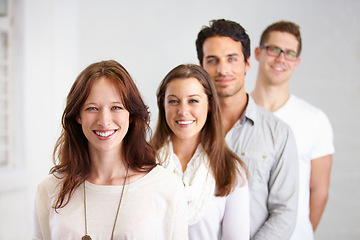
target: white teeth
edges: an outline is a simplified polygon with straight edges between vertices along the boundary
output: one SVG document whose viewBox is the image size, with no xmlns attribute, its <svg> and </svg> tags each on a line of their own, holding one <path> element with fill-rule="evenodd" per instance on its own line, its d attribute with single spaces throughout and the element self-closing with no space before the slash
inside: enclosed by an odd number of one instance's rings
<svg viewBox="0 0 360 240">
<path fill-rule="evenodd" d="M 274 69 L 278 71 L 283 71 L 284 69 L 283 68 L 275 67 Z"/>
<path fill-rule="evenodd" d="M 177 121 L 178 124 L 185 125 L 190 124 L 194 121 Z"/>
<path fill-rule="evenodd" d="M 114 131 L 101 132 L 95 131 L 96 134 L 102 137 L 107 137 L 114 133 L 116 131 L 112 130 Z"/>
</svg>

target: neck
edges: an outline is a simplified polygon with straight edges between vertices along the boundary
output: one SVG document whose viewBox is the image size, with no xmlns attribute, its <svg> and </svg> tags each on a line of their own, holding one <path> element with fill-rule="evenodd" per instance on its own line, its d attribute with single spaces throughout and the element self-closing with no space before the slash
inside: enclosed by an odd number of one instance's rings
<svg viewBox="0 0 360 240">
<path fill-rule="evenodd" d="M 288 82 L 285 83 L 280 85 L 270 85 L 266 84 L 258 78 L 256 84 L 255 88 L 251 95 L 257 105 L 266 109 L 272 112 L 276 111 L 286 104 L 286 103 L 290 97 L 290 94 L 288 88 Z"/>
<path fill-rule="evenodd" d="M 232 127 L 240 118 L 247 105 L 248 99 L 248 97 L 245 91 L 242 94 L 236 95 L 229 97 L 221 97 L 219 98 L 220 102 L 221 116 L 222 116 L 223 126 L 226 133 L 232 128 Z"/>
<path fill-rule="evenodd" d="M 189 162 L 194 154 L 199 143 L 199 140 L 197 139 L 198 138 L 189 140 L 190 139 L 183 140 L 174 138 L 173 140 L 172 138 L 172 143 L 174 152 L 179 159 L 182 167 L 182 170 L 185 171 Z"/>
<path fill-rule="evenodd" d="M 127 165 L 120 151 L 118 152 L 112 152 L 100 153 L 100 154 L 90 150 L 90 159 L 91 163 L 90 174 L 87 180 L 92 183 L 100 185 L 122 185 L 126 174 Z"/>
</svg>

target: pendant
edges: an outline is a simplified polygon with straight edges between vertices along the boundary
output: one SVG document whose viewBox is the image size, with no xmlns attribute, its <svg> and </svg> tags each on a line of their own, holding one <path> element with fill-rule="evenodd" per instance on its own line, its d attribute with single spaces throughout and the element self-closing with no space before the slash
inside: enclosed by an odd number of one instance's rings
<svg viewBox="0 0 360 240">
<path fill-rule="evenodd" d="M 89 235 L 85 235 L 80 239 L 83 240 L 92 240 L 92 239 Z"/>
</svg>

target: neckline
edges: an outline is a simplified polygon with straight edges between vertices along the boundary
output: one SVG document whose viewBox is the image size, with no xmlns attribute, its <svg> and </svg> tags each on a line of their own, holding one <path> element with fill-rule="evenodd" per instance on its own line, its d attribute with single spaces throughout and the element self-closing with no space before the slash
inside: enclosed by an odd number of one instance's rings
<svg viewBox="0 0 360 240">
<path fill-rule="evenodd" d="M 115 218 L 113 225 L 110 239 L 113 240 L 114 232 L 120 209 L 120 208 L 122 201 L 127 178 L 128 177 L 129 165 L 128 165 L 126 170 L 126 174 L 122 187 L 121 194 L 118 205 Z M 82 240 L 92 240 L 91 236 L 89 235 L 88 234 L 87 214 L 86 205 L 87 205 L 86 202 L 86 182 L 84 182 L 83 185 L 84 208 L 85 228 L 85 234 L 82 238 Z"/>
<path fill-rule="evenodd" d="M 294 95 L 290 94 L 290 96 L 283 106 L 278 109 L 272 113 L 276 114 L 281 113 L 284 109 L 288 108 L 289 104 L 290 105 L 294 98 Z"/>
<path fill-rule="evenodd" d="M 203 148 L 201 143 L 198 144 L 195 151 L 187 165 L 185 171 L 182 171 L 181 163 L 179 158 L 178 157 L 174 152 L 173 148 L 173 144 L 171 140 L 169 143 L 169 151 L 172 156 L 173 156 L 174 163 L 178 169 L 179 170 L 181 169 L 182 174 L 183 178 L 185 175 L 188 175 L 195 171 L 202 163 L 207 164 L 201 156 L 206 155 L 208 155 L 207 154 Z"/>
<path fill-rule="evenodd" d="M 122 185 L 100 185 L 92 183 L 86 180 L 85 179 L 86 184 L 86 188 L 88 189 L 100 191 L 107 191 L 113 189 L 121 188 L 124 186 Z M 124 185 L 127 186 L 135 186 L 142 183 L 143 182 L 150 177 L 155 174 L 159 171 L 159 166 L 157 165 L 149 172 L 142 177 L 130 183 Z"/>
</svg>

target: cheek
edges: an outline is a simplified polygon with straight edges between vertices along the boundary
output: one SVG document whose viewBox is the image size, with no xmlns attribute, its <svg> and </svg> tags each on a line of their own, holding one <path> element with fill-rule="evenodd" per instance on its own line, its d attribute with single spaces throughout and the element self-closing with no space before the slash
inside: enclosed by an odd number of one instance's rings
<svg viewBox="0 0 360 240">
<path fill-rule="evenodd" d="M 196 113 L 199 119 L 201 119 L 201 122 L 205 123 L 207 118 L 208 112 L 208 105 L 206 104 L 204 104 L 198 108 Z"/>
<path fill-rule="evenodd" d="M 133 121 L 132 118 L 131 118 L 129 113 L 124 113 L 121 117 L 120 115 L 120 119 L 119 119 L 122 124 L 127 125 L 128 125 Z"/>
<path fill-rule="evenodd" d="M 269 67 L 270 63 L 269 61 L 263 60 L 264 61 L 260 61 L 258 66 L 260 69 L 264 69 Z"/>
<path fill-rule="evenodd" d="M 246 65 L 245 65 L 242 63 L 238 62 L 237 64 L 232 65 L 232 72 L 233 72 L 239 75 L 243 75 L 247 70 Z"/>
<path fill-rule="evenodd" d="M 207 71 L 210 76 L 214 75 L 216 72 L 216 67 L 214 66 L 207 65 L 205 64 L 203 68 Z"/>
<path fill-rule="evenodd" d="M 94 116 L 92 115 L 85 114 L 81 114 L 77 120 L 79 124 L 80 124 L 84 127 L 89 125 L 93 122 L 95 121 Z"/>
<path fill-rule="evenodd" d="M 86 137 L 87 139 L 88 137 L 88 132 L 92 131 L 91 130 L 90 126 L 85 122 L 87 121 L 83 121 L 81 125 L 81 128 L 83 132 Z"/>
<path fill-rule="evenodd" d="M 295 71 L 298 65 L 297 66 L 296 62 L 293 63 L 292 62 L 290 67 L 291 71 Z"/>
<path fill-rule="evenodd" d="M 165 119 L 168 124 L 169 124 L 169 121 L 174 114 L 174 112 L 173 114 L 174 110 L 170 108 L 165 105 L 164 109 L 165 113 Z"/>
</svg>

